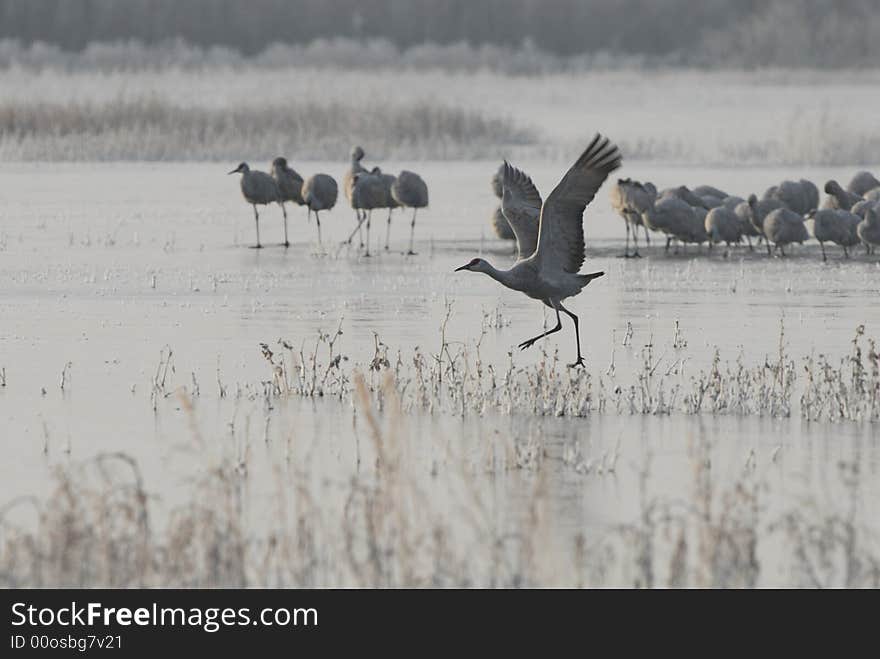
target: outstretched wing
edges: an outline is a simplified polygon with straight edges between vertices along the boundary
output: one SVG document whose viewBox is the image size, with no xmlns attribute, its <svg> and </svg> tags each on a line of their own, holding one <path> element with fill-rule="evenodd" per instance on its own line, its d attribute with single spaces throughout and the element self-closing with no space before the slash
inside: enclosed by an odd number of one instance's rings
<svg viewBox="0 0 880 659">
<path fill-rule="evenodd" d="M 535 252 L 538 241 L 539 220 L 542 203 L 541 197 L 531 178 L 522 171 L 512 166 L 505 161 L 503 168 L 503 180 L 502 211 L 516 236 L 519 259 L 527 258 Z"/>
<path fill-rule="evenodd" d="M 560 270 L 571 273 L 577 273 L 585 260 L 585 251 L 583 227 L 583 212 L 609 174 L 621 166 L 621 155 L 617 147 L 607 139 L 597 134 L 589 146 L 568 171 L 543 205 L 540 216 L 538 246 L 534 257 L 541 269 Z"/>
</svg>

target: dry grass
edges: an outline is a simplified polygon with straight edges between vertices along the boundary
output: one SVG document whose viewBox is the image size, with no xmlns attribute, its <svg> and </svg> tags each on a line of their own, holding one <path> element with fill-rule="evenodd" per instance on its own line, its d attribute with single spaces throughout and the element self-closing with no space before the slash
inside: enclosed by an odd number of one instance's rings
<svg viewBox="0 0 880 659">
<path fill-rule="evenodd" d="M 118 99 L 105 102 L 24 102 L 10 99 L 0 103 L 0 155 L 7 160 L 215 160 L 268 159 L 293 144 L 299 157 L 308 159 L 348 153 L 352 143 L 374 144 L 387 153 L 427 158 L 495 157 L 499 146 L 531 143 L 535 136 L 505 119 L 486 116 L 475 111 L 424 102 L 405 104 L 373 100 L 365 106 L 356 103 L 296 101 L 285 105 L 253 104 L 217 109 L 182 106 L 169 99 L 150 97 Z"/>
<path fill-rule="evenodd" d="M 467 439 L 436 430 L 413 433 L 413 418 L 497 413 L 518 415 L 651 414 L 760 414 L 789 415 L 799 372 L 786 352 L 782 327 L 778 355 L 757 367 L 722 367 L 718 359 L 707 372 L 693 375 L 688 395 L 672 395 L 664 381 L 682 363 L 687 344 L 678 326 L 671 336 L 677 352 L 667 365 L 646 345 L 643 370 L 629 386 L 593 381 L 587 372 L 561 370 L 551 355 L 530 367 L 515 367 L 512 357 L 501 373 L 479 359 L 479 341 L 471 354 L 441 337 L 436 354 L 417 351 L 406 360 L 376 339 L 374 354 L 363 370 L 350 367 L 340 351 L 341 325 L 333 332 L 320 332 L 310 347 L 282 342 L 261 347 L 271 378 L 257 385 L 228 387 L 217 373 L 219 396 L 264 398 L 266 419 L 285 396 L 332 397 L 325 405 L 352 404 L 356 470 L 315 477 L 309 451 L 287 450 L 286 464 L 274 465 L 275 510 L 254 519 L 249 509 L 252 484 L 250 443 L 208 465 L 170 507 L 153 495 L 136 462 L 123 453 L 106 454 L 55 472 L 53 493 L 44 499 L 13 500 L 0 513 L 0 583 L 6 586 L 161 586 L 376 587 L 517 586 L 752 587 L 766 585 L 880 587 L 880 549 L 870 511 L 865 509 L 859 455 L 833 466 L 832 479 L 847 496 L 809 494 L 785 510 L 770 512 L 767 478 L 751 452 L 734 479 L 720 479 L 712 462 L 713 440 L 701 430 L 688 437 L 691 488 L 687 497 L 656 494 L 650 448 L 639 469 L 639 508 L 633 519 L 603 528 L 560 531 L 553 522 L 548 484 L 561 470 L 582 479 L 616 478 L 619 446 L 599 457 L 585 458 L 578 444 L 565 446 L 560 457 L 551 459 L 545 437 L 520 422 L 509 437 L 486 432 Z M 873 341 L 865 351 L 860 327 L 840 368 L 806 359 L 805 419 L 876 423 L 879 378 Z M 171 393 L 192 421 L 190 449 L 204 455 L 212 438 L 202 436 L 192 411 L 199 384 L 174 386 L 173 352 L 167 346 L 161 353 L 150 395 L 158 414 Z M 517 481 L 517 502 L 499 506 L 493 484 L 500 478 Z M 760 558 L 770 545 L 782 548 L 772 568 Z M 318 437 L 298 437 L 299 447 L 317 441 Z M 744 404 L 750 399 L 768 399 L 763 405 Z"/>
</svg>

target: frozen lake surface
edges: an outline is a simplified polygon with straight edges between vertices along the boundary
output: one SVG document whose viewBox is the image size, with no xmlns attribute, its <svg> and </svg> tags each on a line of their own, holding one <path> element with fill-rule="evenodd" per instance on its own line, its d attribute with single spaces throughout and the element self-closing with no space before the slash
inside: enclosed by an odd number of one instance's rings
<svg viewBox="0 0 880 659">
<path fill-rule="evenodd" d="M 488 220 L 497 203 L 489 188 L 493 162 L 386 162 L 384 170 L 414 169 L 430 187 L 431 207 L 418 216 L 416 256 L 406 256 L 408 215 L 394 212 L 391 251 L 384 252 L 385 216 L 374 212 L 372 258 L 338 245 L 354 227 L 354 214 L 343 201 L 322 219 L 325 255 L 302 208 L 288 208 L 291 248 L 282 248 L 281 212 L 276 206 L 261 210 L 263 250 L 249 249 L 254 239 L 253 216 L 226 164 L 0 164 L 0 369 L 5 369 L 5 386 L 0 389 L 0 504 L 25 495 L 45 496 L 53 490 L 55 467 L 81 465 L 97 454 L 119 451 L 136 459 L 161 517 L 192 494 L 191 485 L 222 460 L 245 466 L 248 528 L 270 527 L 295 473 L 330 511 L 343 508 L 350 479 L 371 471 L 375 457 L 363 411 L 351 397 L 272 399 L 254 393 L 273 376 L 259 344 L 281 354 L 280 339 L 312 351 L 318 332 L 344 331 L 335 347 L 347 370 L 369 371 L 378 335 L 392 361 L 437 352 L 448 300 L 453 310 L 445 330 L 449 345 L 475 347 L 487 312 L 495 319 L 480 343 L 481 360 L 503 373 L 517 343 L 540 332 L 545 313 L 539 304 L 478 274 L 452 271 L 478 254 L 502 268 L 513 262 L 510 245 L 494 238 Z M 578 418 L 531 414 L 528 410 L 457 415 L 439 409 L 435 414 L 379 415 L 379 422 L 405 438 L 408 472 L 447 524 L 484 546 L 476 530 L 520 525 L 540 499 L 547 556 L 567 555 L 581 533 L 591 538 L 643 520 L 645 499 L 694 501 L 694 464 L 711 464 L 713 483 L 732 488 L 746 474 L 760 491 L 761 528 L 808 500 L 831 509 L 843 499 L 839 465 L 858 465 L 857 509 L 864 511 L 880 497 L 880 435 L 876 421 L 806 422 L 795 408 L 790 418 L 701 414 L 644 415 L 612 410 Z M 681 381 L 711 367 L 716 346 L 721 361 L 756 367 L 777 355 L 783 319 L 785 349 L 801 373 L 803 358 L 825 354 L 835 363 L 849 355 L 857 326 L 865 325 L 865 337 L 880 337 L 880 261 L 858 249 L 848 261 L 834 248 L 823 265 L 817 243 L 793 248 L 790 259 L 768 258 L 762 250 L 695 249 L 667 256 L 656 239 L 640 259 L 621 259 L 624 223 L 610 211 L 606 186 L 586 212 L 587 262 L 582 270 L 606 272 L 567 306 L 580 317 L 584 353 L 592 380 L 607 379 L 612 362 L 618 381 L 637 382 L 648 343 L 660 368 Z M 698 169 L 627 162 L 624 175 L 666 185 L 710 183 L 744 197 L 787 178 L 848 179 L 854 168 Z M 795 583 L 779 535 L 759 544 L 762 585 Z M 546 197 L 567 164 L 521 162 Z M 573 327 L 564 321 L 564 330 L 543 344 L 563 362 L 574 361 Z M 164 347 L 173 350 L 173 369 L 155 410 L 152 389 Z M 468 523 L 458 511 L 466 492 L 487 505 L 485 521 Z M 340 163 L 290 163 L 305 175 L 322 170 L 341 180 Z M 574 573 L 562 567 L 542 573 L 539 582 L 575 585 Z M 463 461 L 475 476 L 473 493 L 456 478 L 441 476 Z M 542 360 L 541 344 L 513 357 L 519 366 L 533 366 Z M 317 584 L 358 581 L 324 571 Z M 624 569 L 610 583 L 639 581 Z"/>
</svg>

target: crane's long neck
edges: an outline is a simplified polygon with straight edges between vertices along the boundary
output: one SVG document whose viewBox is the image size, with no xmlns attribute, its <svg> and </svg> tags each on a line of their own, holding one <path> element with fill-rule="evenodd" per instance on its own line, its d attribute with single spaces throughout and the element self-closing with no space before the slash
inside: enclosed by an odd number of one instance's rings
<svg viewBox="0 0 880 659">
<path fill-rule="evenodd" d="M 486 261 L 483 272 L 506 287 L 513 289 L 518 289 L 515 278 L 509 270 L 499 270 Z"/>
</svg>

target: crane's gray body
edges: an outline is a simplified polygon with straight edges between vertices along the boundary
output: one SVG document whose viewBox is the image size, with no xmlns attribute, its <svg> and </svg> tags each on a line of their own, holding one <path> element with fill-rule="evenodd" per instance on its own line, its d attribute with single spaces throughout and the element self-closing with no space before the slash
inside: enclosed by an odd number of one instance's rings
<svg viewBox="0 0 880 659">
<path fill-rule="evenodd" d="M 803 178 L 798 181 L 787 180 L 769 189 L 765 194 L 764 199 L 779 201 L 783 206 L 796 213 L 803 215 L 819 207 L 819 191 L 812 182 Z"/>
<path fill-rule="evenodd" d="M 823 209 L 830 209 L 849 210 L 856 204 L 863 200 L 861 196 L 843 189 L 837 181 L 833 180 L 829 180 L 826 184 L 824 190 L 828 195 L 823 205 Z"/>
<path fill-rule="evenodd" d="M 305 202 L 302 195 L 302 190 L 304 182 L 303 177 L 289 166 L 285 158 L 279 157 L 274 160 L 272 164 L 272 176 L 277 186 L 282 202 L 290 201 L 302 206 Z"/>
<path fill-rule="evenodd" d="M 391 187 L 391 195 L 393 199 L 399 206 L 413 208 L 413 213 L 411 223 L 411 228 L 409 248 L 408 254 L 414 254 L 414 230 L 418 208 L 427 208 L 429 200 L 427 183 L 417 174 L 404 169 L 393 181 Z M 387 250 L 390 232 L 390 224 L 391 218 L 389 212 L 388 225 L 388 232 L 386 236 L 386 248 Z"/>
<path fill-rule="evenodd" d="M 736 213 L 722 205 L 712 209 L 708 212 L 704 223 L 704 227 L 712 243 L 717 243 L 724 242 L 728 245 L 740 242 L 742 237 L 742 223 Z"/>
<path fill-rule="evenodd" d="M 864 219 L 861 220 L 857 227 L 857 234 L 869 253 L 873 253 L 880 244 L 880 209 L 876 210 L 872 208 L 866 210 Z"/>
<path fill-rule="evenodd" d="M 785 207 L 770 212 L 764 220 L 763 227 L 765 236 L 769 242 L 774 244 L 784 254 L 784 246 L 794 243 L 803 243 L 809 238 L 804 219 L 801 215 Z"/>
<path fill-rule="evenodd" d="M 304 204 L 308 206 L 310 210 L 316 212 L 330 210 L 335 206 L 338 195 L 338 187 L 334 178 L 328 174 L 318 173 L 308 178 L 304 183 L 302 189 L 302 195 Z"/>
<path fill-rule="evenodd" d="M 876 188 L 880 188 L 880 181 L 871 172 L 865 171 L 860 171 L 854 175 L 847 187 L 847 191 L 859 196 L 864 196 L 866 192 Z"/>
</svg>

